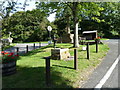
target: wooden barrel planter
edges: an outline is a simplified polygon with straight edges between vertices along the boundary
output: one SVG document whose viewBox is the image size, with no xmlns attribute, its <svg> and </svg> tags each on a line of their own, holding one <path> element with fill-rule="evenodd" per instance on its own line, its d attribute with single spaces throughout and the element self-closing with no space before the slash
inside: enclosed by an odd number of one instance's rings
<svg viewBox="0 0 120 90">
<path fill-rule="evenodd" d="M 2 75 L 5 76 L 11 75 L 15 73 L 16 73 L 16 61 L 11 61 L 13 62 L 3 63 L 2 66 Z"/>
</svg>

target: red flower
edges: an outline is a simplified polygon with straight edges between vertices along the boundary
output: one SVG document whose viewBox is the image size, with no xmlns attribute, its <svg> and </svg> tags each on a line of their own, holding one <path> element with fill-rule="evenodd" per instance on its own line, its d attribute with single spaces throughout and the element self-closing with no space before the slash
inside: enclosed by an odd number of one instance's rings
<svg viewBox="0 0 120 90">
<path fill-rule="evenodd" d="M 15 53 L 10 53 L 10 55 L 13 55 Z"/>
<path fill-rule="evenodd" d="M 20 56 L 18 55 L 14 55 L 18 57 Z"/>
<path fill-rule="evenodd" d="M 9 58 L 11 55 L 8 55 Z"/>
<path fill-rule="evenodd" d="M 4 53 L 5 55 L 10 53 L 7 52 Z"/>
<path fill-rule="evenodd" d="M 100 37 L 97 38 L 100 39 Z"/>
<path fill-rule="evenodd" d="M 4 54 L 6 52 L 2 51 L 1 53 Z"/>
<path fill-rule="evenodd" d="M 13 59 L 14 59 L 14 57 L 10 57 Z"/>
</svg>

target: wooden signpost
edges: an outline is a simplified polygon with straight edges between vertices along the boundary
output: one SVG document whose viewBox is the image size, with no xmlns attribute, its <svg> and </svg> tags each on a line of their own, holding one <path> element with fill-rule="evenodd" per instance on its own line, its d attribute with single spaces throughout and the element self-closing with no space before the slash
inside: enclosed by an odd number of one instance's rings
<svg viewBox="0 0 120 90">
<path fill-rule="evenodd" d="M 46 85 L 49 86 L 50 86 L 50 57 L 44 57 L 46 65 Z"/>
<path fill-rule="evenodd" d="M 89 55 L 90 55 L 89 47 L 89 43 L 87 43 L 87 59 L 91 58 L 90 57 Z"/>
<path fill-rule="evenodd" d="M 77 49 L 74 49 L 74 69 L 77 70 L 78 68 L 78 54 L 77 51 L 78 53 Z"/>
</svg>

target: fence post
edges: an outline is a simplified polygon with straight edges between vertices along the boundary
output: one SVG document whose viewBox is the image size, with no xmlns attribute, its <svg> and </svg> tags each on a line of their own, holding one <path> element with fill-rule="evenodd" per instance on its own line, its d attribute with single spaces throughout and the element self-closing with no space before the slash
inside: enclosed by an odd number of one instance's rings
<svg viewBox="0 0 120 90">
<path fill-rule="evenodd" d="M 98 53 L 98 41 L 96 41 L 96 53 Z"/>
<path fill-rule="evenodd" d="M 33 45 L 33 49 L 35 49 L 35 42 Z"/>
<path fill-rule="evenodd" d="M 89 43 L 87 43 L 87 59 L 91 58 L 89 56 L 90 53 L 89 48 Z"/>
<path fill-rule="evenodd" d="M 1 45 L 1 51 L 3 51 L 3 45 Z"/>
<path fill-rule="evenodd" d="M 43 58 L 47 60 L 45 60 L 46 66 L 46 85 L 49 86 L 50 86 L 50 57 L 45 57 Z"/>
<path fill-rule="evenodd" d="M 77 70 L 78 68 L 78 54 L 77 51 L 78 53 L 77 49 L 74 49 L 74 69 Z"/>
<path fill-rule="evenodd" d="M 28 53 L 28 44 L 26 47 L 26 53 Z"/>
<path fill-rule="evenodd" d="M 39 47 L 41 47 L 41 42 L 39 42 Z"/>
<path fill-rule="evenodd" d="M 19 47 L 15 48 L 17 49 L 17 55 L 19 55 Z"/>
</svg>

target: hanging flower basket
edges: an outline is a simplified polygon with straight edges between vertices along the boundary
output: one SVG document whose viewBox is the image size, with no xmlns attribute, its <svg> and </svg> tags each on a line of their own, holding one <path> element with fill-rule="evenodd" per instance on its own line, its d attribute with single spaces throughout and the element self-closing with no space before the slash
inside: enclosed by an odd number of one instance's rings
<svg viewBox="0 0 120 90">
<path fill-rule="evenodd" d="M 14 55 L 14 53 L 10 53 L 2 51 L 1 53 L 2 55 L 1 56 L 2 58 L 1 63 L 2 75 L 5 76 L 14 74 L 16 71 L 16 62 L 19 57 L 18 55 Z"/>
<path fill-rule="evenodd" d="M 100 39 L 102 38 L 98 37 L 94 39 L 96 43 L 97 42 L 100 43 Z"/>
</svg>

